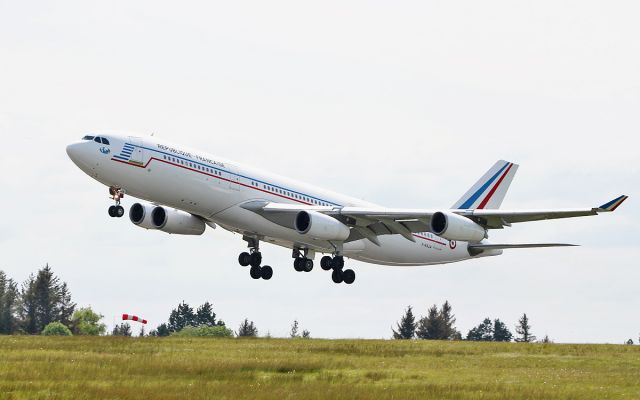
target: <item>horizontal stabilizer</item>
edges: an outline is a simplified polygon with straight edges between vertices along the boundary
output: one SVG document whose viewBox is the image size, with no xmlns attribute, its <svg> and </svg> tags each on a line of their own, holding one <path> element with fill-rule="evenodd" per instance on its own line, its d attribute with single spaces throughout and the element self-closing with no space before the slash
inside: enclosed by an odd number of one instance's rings
<svg viewBox="0 0 640 400">
<path fill-rule="evenodd" d="M 532 248 L 555 247 L 568 247 L 579 246 L 574 244 L 554 243 L 531 243 L 529 244 L 469 244 L 468 248 L 471 250 L 485 250 L 502 249 L 525 248 Z"/>
</svg>

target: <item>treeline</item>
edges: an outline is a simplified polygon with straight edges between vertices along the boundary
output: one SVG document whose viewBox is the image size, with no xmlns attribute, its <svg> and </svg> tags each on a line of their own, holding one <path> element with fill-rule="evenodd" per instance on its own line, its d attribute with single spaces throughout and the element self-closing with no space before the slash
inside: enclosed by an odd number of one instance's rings
<svg viewBox="0 0 640 400">
<path fill-rule="evenodd" d="M 426 315 L 417 319 L 414 315 L 412 306 L 408 306 L 400 320 L 392 331 L 394 339 L 456 340 L 486 341 L 509 342 L 513 340 L 517 342 L 535 342 L 537 337 L 532 334 L 527 314 L 523 314 L 515 328 L 516 336 L 509 330 L 506 324 L 499 319 L 486 318 L 478 325 L 470 330 L 464 337 L 454 326 L 456 321 L 450 302 L 446 301 L 439 309 L 435 304 L 428 309 Z M 552 342 L 547 335 L 540 342 Z"/>
</svg>

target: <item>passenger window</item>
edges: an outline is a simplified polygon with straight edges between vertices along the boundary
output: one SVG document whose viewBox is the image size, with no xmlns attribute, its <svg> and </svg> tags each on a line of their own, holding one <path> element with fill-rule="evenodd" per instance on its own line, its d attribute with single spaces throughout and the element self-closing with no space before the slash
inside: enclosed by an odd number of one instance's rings
<svg viewBox="0 0 640 400">
<path fill-rule="evenodd" d="M 102 144 L 109 145 L 110 145 L 110 141 L 109 143 L 108 139 L 104 138 L 101 138 L 102 142 Z"/>
</svg>

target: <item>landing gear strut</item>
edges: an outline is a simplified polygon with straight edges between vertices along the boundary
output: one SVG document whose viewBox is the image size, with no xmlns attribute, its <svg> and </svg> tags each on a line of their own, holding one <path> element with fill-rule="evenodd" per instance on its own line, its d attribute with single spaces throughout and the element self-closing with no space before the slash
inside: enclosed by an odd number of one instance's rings
<svg viewBox="0 0 640 400">
<path fill-rule="evenodd" d="M 248 242 L 248 247 L 250 248 L 250 252 L 242 252 L 238 258 L 239 264 L 244 267 L 251 265 L 250 272 L 250 276 L 254 279 L 260 279 L 269 280 L 273 275 L 273 270 L 269 265 L 261 266 L 262 256 L 259 250 L 259 240 L 244 235 L 243 239 Z"/>
<path fill-rule="evenodd" d="M 110 206 L 108 210 L 109 217 L 114 217 L 119 218 L 123 216 L 125 212 L 124 208 L 120 204 L 120 200 L 125 196 L 124 192 L 121 188 L 115 187 L 109 187 L 109 193 L 111 197 L 115 202 L 115 205 Z"/>
</svg>

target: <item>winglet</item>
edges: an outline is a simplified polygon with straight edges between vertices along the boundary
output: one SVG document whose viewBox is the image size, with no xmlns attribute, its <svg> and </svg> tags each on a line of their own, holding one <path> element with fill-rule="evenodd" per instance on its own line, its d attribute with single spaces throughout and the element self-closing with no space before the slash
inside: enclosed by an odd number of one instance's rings
<svg viewBox="0 0 640 400">
<path fill-rule="evenodd" d="M 629 196 L 623 195 L 602 205 L 598 207 L 599 210 L 604 211 L 611 212 L 613 211 L 621 205 L 628 197 Z"/>
</svg>

